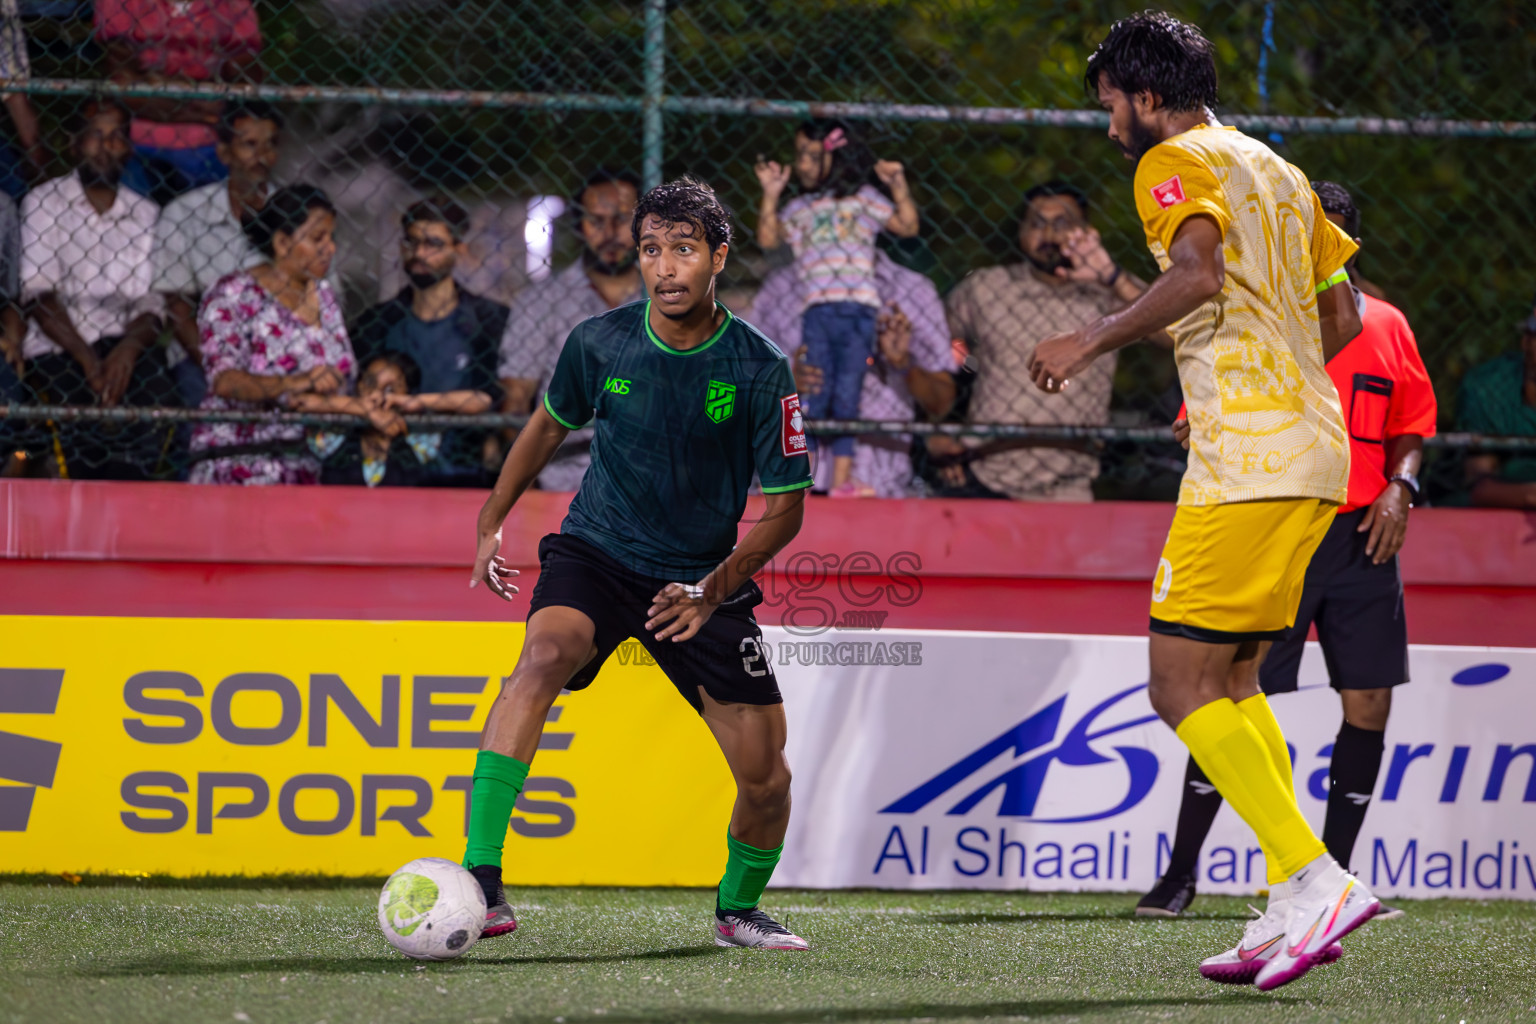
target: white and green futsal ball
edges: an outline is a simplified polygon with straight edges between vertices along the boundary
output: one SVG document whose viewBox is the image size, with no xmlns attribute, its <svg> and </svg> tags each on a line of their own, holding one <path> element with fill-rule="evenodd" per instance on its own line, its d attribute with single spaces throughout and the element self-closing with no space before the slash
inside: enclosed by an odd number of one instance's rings
<svg viewBox="0 0 1536 1024">
<path fill-rule="evenodd" d="M 462 955 L 478 941 L 485 921 L 487 908 L 481 887 L 472 874 L 458 864 L 443 858 L 429 857 L 412 860 L 390 876 L 379 897 L 378 920 L 385 938 L 395 948 L 408 957 L 425 960 L 449 960 Z"/>
</svg>

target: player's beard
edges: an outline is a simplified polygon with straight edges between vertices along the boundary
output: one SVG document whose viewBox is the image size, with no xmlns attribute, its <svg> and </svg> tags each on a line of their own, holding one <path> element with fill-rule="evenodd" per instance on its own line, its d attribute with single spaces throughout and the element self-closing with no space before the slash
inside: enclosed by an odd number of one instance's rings
<svg viewBox="0 0 1536 1024">
<path fill-rule="evenodd" d="M 1138 162 L 1142 156 L 1160 141 L 1154 134 L 1139 118 L 1136 112 L 1132 109 L 1127 143 L 1121 144 L 1122 151 L 1131 159 Z"/>
</svg>

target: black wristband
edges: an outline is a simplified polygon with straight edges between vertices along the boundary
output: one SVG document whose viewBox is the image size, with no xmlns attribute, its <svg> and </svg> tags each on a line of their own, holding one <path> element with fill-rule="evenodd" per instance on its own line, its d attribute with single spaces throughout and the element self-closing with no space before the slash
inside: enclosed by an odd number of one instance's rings
<svg viewBox="0 0 1536 1024">
<path fill-rule="evenodd" d="M 1122 273 L 1122 269 L 1117 263 L 1112 273 L 1107 281 L 1100 281 L 1101 285 L 1107 288 L 1113 288 L 1118 281 Z"/>
</svg>

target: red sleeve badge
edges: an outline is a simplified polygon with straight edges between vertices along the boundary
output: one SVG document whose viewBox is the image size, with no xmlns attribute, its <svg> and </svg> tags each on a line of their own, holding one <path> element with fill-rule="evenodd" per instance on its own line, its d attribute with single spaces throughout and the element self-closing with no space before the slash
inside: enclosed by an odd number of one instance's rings
<svg viewBox="0 0 1536 1024">
<path fill-rule="evenodd" d="M 783 456 L 788 457 L 807 453 L 808 449 L 798 393 L 781 398 L 782 427 L 781 431 Z"/>
<path fill-rule="evenodd" d="M 1150 194 L 1160 208 L 1166 209 L 1187 201 L 1180 176 L 1176 174 L 1169 179 L 1150 188 Z"/>
</svg>

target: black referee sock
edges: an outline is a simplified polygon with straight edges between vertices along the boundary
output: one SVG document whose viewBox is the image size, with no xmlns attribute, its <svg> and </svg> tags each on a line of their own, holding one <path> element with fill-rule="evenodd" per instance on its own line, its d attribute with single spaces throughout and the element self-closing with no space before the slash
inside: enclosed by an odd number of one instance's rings
<svg viewBox="0 0 1536 1024">
<path fill-rule="evenodd" d="M 1190 756 L 1187 766 L 1173 848 L 1165 877 L 1195 877 L 1199 855 L 1223 799 L 1194 759 Z"/>
<path fill-rule="evenodd" d="M 1374 790 L 1384 752 L 1384 731 L 1372 731 L 1355 727 L 1346 721 L 1341 726 L 1336 738 L 1329 769 L 1330 785 L 1324 829 L 1322 838 L 1329 852 L 1340 865 L 1348 866 Z"/>
</svg>

